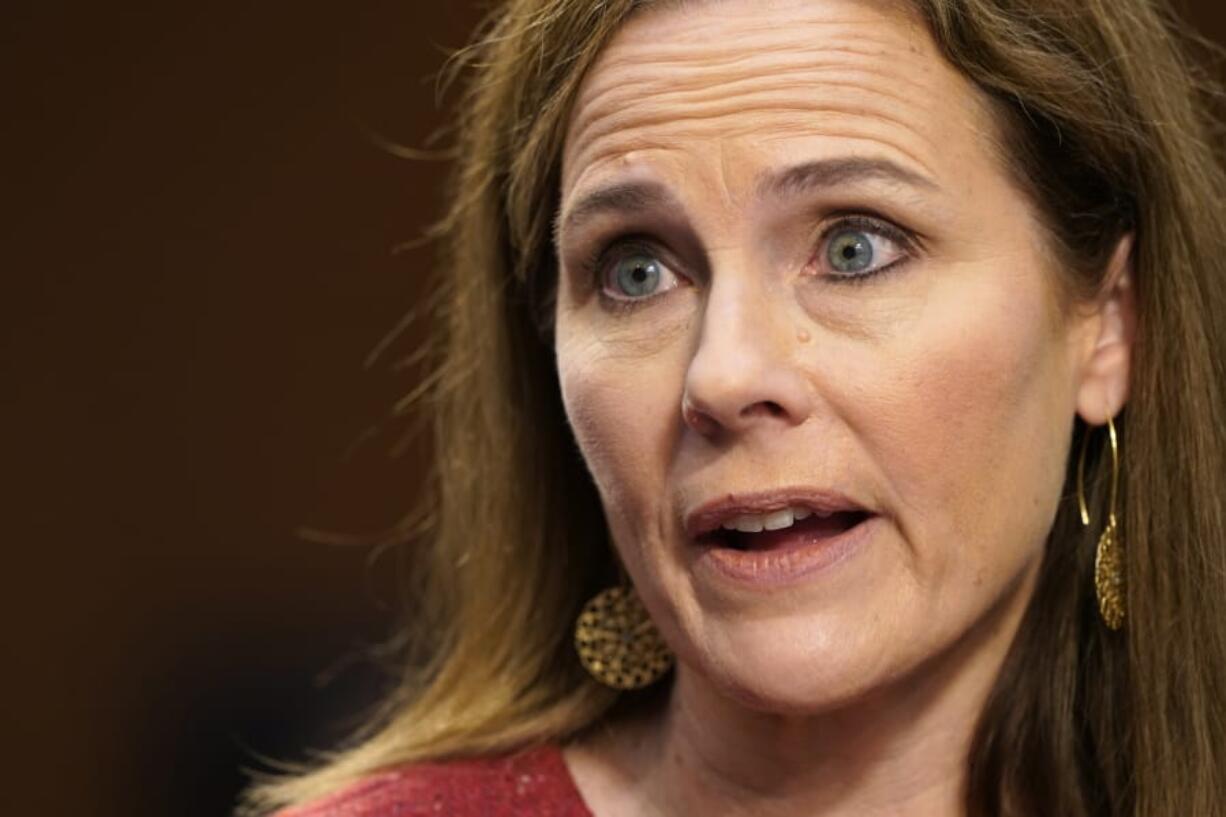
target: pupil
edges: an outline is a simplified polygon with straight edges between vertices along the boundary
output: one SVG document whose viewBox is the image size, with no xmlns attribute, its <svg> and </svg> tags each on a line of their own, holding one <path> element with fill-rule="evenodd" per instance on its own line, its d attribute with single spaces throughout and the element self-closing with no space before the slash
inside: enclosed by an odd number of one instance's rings
<svg viewBox="0 0 1226 817">
<path fill-rule="evenodd" d="M 850 260 L 854 258 L 856 254 L 856 247 L 853 245 L 845 246 L 842 253 L 845 259 Z"/>
</svg>

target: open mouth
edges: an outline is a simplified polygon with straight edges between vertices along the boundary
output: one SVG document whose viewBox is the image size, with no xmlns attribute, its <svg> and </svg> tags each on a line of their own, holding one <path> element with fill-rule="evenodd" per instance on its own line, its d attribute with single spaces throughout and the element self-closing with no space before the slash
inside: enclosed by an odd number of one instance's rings
<svg viewBox="0 0 1226 817">
<path fill-rule="evenodd" d="M 792 512 L 790 522 L 784 517 L 788 512 L 753 517 L 743 516 L 698 537 L 697 542 L 703 546 L 744 551 L 766 551 L 789 550 L 821 543 L 847 532 L 871 518 L 874 514 L 863 510 L 846 510 L 827 514 Z"/>
</svg>

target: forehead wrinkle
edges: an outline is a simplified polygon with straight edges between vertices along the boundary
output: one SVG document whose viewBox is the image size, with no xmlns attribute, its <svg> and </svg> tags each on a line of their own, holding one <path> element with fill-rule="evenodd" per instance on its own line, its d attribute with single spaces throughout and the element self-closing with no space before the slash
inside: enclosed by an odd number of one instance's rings
<svg viewBox="0 0 1226 817">
<path fill-rule="evenodd" d="M 665 145 L 667 150 L 678 150 L 683 142 L 707 139 L 726 140 L 753 136 L 761 140 L 774 141 L 792 136 L 799 138 L 825 138 L 865 142 L 879 149 L 893 150 L 904 160 L 915 165 L 929 177 L 938 177 L 931 164 L 922 157 L 923 149 L 935 153 L 936 147 L 932 141 L 908 129 L 906 133 L 920 141 L 919 150 L 913 149 L 897 138 L 899 134 L 877 119 L 886 117 L 869 117 L 859 111 L 851 112 L 834 109 L 810 109 L 812 113 L 824 115 L 820 131 L 809 123 L 791 120 L 780 123 L 742 122 L 731 128 L 724 124 L 723 119 L 743 115 L 743 107 L 724 112 L 720 118 L 667 115 L 655 118 L 649 123 L 637 122 L 620 124 L 591 139 L 572 157 L 577 179 L 567 187 L 577 187 L 580 181 L 603 165 L 644 149 L 643 145 Z M 759 115 L 769 112 L 795 113 L 794 107 L 770 109 L 758 107 Z M 679 128 L 678 123 L 693 119 L 692 127 Z M 666 140 L 658 133 L 662 128 L 668 131 Z M 567 169 L 564 175 L 569 176 L 571 171 Z"/>
<path fill-rule="evenodd" d="M 781 40 L 779 25 L 767 14 L 756 14 L 747 21 L 740 19 L 735 33 L 730 37 L 716 7 L 703 4 L 703 14 L 684 16 L 684 23 L 665 26 L 663 35 L 653 29 L 648 32 L 651 36 L 636 39 L 637 22 L 633 17 L 612 40 L 589 72 L 579 96 L 580 107 L 590 102 L 591 92 L 603 82 L 616 85 L 623 82 L 621 71 L 632 71 L 642 65 L 656 77 L 662 68 L 689 68 L 692 72 L 719 71 L 752 62 L 755 74 L 775 73 L 780 62 L 805 62 L 841 56 L 864 62 L 886 57 L 896 64 L 900 57 L 911 57 L 913 62 L 936 55 L 926 28 L 917 20 L 913 21 L 916 36 L 900 37 L 895 30 L 873 27 L 880 19 L 839 20 L 811 19 L 796 26 L 803 33 Z M 848 46 L 849 39 L 862 43 L 864 47 Z M 703 34 L 708 29 L 718 29 L 718 36 Z M 908 4 L 904 7 L 914 16 L 914 11 Z M 923 49 L 916 47 L 921 43 L 929 47 Z M 910 72 L 900 71 L 904 79 Z"/>
<path fill-rule="evenodd" d="M 936 146 L 927 135 L 914 127 L 916 114 L 922 107 L 904 97 L 882 92 L 824 94 L 817 100 L 811 89 L 788 83 L 762 88 L 737 95 L 714 93 L 669 92 L 657 94 L 650 105 L 610 106 L 609 110 L 591 118 L 572 144 L 572 152 L 580 155 L 588 142 L 595 141 L 612 131 L 623 132 L 634 129 L 649 129 L 655 126 L 709 120 L 713 123 L 730 116 L 744 116 L 750 108 L 756 113 L 794 114 L 799 117 L 811 115 L 833 115 L 856 116 L 894 125 L 926 142 L 931 148 Z M 840 91 L 865 91 L 862 86 L 854 82 L 827 83 L 826 89 Z M 817 132 L 825 122 L 820 120 L 807 124 Z"/>
<path fill-rule="evenodd" d="M 630 16 L 623 28 L 621 41 L 629 40 L 628 29 L 651 26 L 648 33 L 661 38 L 643 45 L 684 50 L 689 46 L 687 39 L 699 45 L 708 45 L 712 40 L 708 32 L 714 28 L 725 41 L 748 40 L 757 35 L 774 40 L 779 36 L 778 23 L 772 18 L 770 4 L 760 1 L 761 12 L 747 17 L 743 14 L 723 14 L 717 3 L 698 2 L 689 4 L 656 3 L 656 10 L 663 12 L 680 4 L 683 13 L 661 23 L 658 15 L 652 15 L 652 5 L 644 6 Z M 885 17 L 896 22 L 900 12 L 918 29 L 924 29 L 923 21 L 912 3 L 895 0 L 855 0 L 856 11 L 869 13 L 857 18 L 849 16 L 832 19 L 813 16 L 800 22 L 807 28 L 854 28 L 863 40 L 875 31 L 864 29 L 864 25 L 882 22 Z M 736 34 L 729 40 L 725 26 L 730 19 L 737 22 Z M 632 41 L 619 43 L 631 48 L 639 44 Z M 805 45 L 812 44 L 806 39 L 800 39 Z M 643 17 L 656 17 L 649 21 Z"/>
<path fill-rule="evenodd" d="M 838 20 L 806 19 L 782 32 L 774 14 L 722 13 L 719 4 L 702 3 L 677 15 L 645 22 L 633 16 L 608 45 L 580 88 L 563 152 L 563 190 L 575 188 L 568 180 L 585 181 L 612 161 L 655 148 L 687 152 L 697 147 L 690 140 L 751 137 L 760 143 L 798 136 L 861 141 L 935 177 L 931 161 L 943 155 L 945 123 L 931 121 L 924 103 L 963 78 L 936 52 L 930 33 L 909 3 L 865 2 L 855 8 L 871 7 L 861 18 L 844 10 Z M 968 124 L 977 129 L 976 110 L 963 106 Z M 900 8 L 905 13 L 904 29 L 897 26 Z M 730 36 L 728 21 L 737 22 Z"/>
<path fill-rule="evenodd" d="M 838 126 L 830 117 L 860 118 L 865 123 L 856 134 L 861 138 L 873 138 L 872 132 L 891 125 L 915 138 L 921 147 L 935 154 L 940 153 L 932 137 L 914 128 L 915 121 L 925 122 L 919 101 L 931 94 L 909 93 L 888 83 L 825 79 L 815 83 L 833 97 L 859 96 L 853 103 L 836 104 L 843 100 L 815 99 L 814 87 L 788 77 L 786 81 L 764 85 L 762 76 L 740 77 L 737 82 L 753 85 L 753 91 L 731 99 L 723 87 L 677 88 L 677 81 L 660 81 L 654 75 L 649 83 L 660 89 L 646 94 L 641 86 L 611 82 L 596 100 L 578 109 L 568 139 L 564 159 L 564 177 L 571 177 L 574 164 L 585 154 L 605 155 L 607 149 L 593 149 L 611 133 L 625 141 L 627 152 L 644 143 L 658 143 L 702 135 L 700 127 L 677 127 L 681 124 L 720 126 L 723 118 L 745 113 L 746 99 L 766 97 L 771 104 L 757 106 L 757 114 L 774 113 L 822 117 L 815 121 L 776 121 L 771 125 L 779 132 L 794 130 L 812 135 Z M 830 66 L 845 78 L 850 74 L 876 78 L 898 79 L 893 71 L 861 66 L 851 72 L 844 66 Z M 902 154 L 933 176 L 931 166 L 920 158 L 920 151 L 904 149 L 897 138 L 884 138 Z M 916 89 L 926 88 L 925 84 L 915 79 L 902 79 Z M 765 130 L 764 125 L 741 127 L 743 133 Z M 673 126 L 674 133 L 658 134 L 660 127 Z M 794 73 L 814 73 L 812 63 Z"/>
<path fill-rule="evenodd" d="M 891 106 L 899 106 L 917 111 L 923 109 L 917 100 L 923 96 L 917 92 L 925 87 L 921 81 L 905 78 L 899 79 L 895 72 L 866 65 L 853 68 L 837 63 L 830 63 L 773 70 L 767 76 L 751 74 L 713 83 L 697 83 L 691 88 L 674 80 L 661 80 L 656 72 L 643 72 L 644 80 L 636 82 L 637 77 L 623 77 L 590 97 L 576 120 L 576 139 L 609 115 L 621 114 L 643 105 L 698 105 L 715 101 L 729 101 L 734 94 L 742 100 L 786 92 L 802 92 L 804 101 L 820 92 L 853 95 L 884 97 Z"/>
<path fill-rule="evenodd" d="M 912 72 L 899 66 L 896 56 L 884 67 L 879 58 L 891 56 L 888 48 L 866 51 L 844 47 L 826 47 L 814 52 L 811 44 L 806 44 L 808 49 L 789 53 L 777 49 L 766 53 L 758 52 L 738 56 L 734 60 L 743 71 L 728 71 L 731 61 L 722 59 L 700 59 L 680 76 L 660 71 L 669 64 L 655 59 L 637 60 L 625 57 L 592 71 L 581 90 L 576 106 L 576 122 L 580 122 L 588 111 L 601 111 L 606 97 L 619 98 L 619 91 L 625 95 L 650 97 L 662 91 L 679 90 L 678 85 L 696 85 L 695 90 L 709 89 L 723 91 L 748 82 L 766 82 L 787 76 L 806 74 L 819 79 L 824 73 L 863 74 L 920 88 L 925 86 L 922 77 L 929 72 L 922 66 Z M 849 61 L 837 57 L 853 57 Z"/>
<path fill-rule="evenodd" d="M 900 45 L 892 40 L 880 39 L 877 49 L 854 48 L 846 45 L 824 46 L 817 50 L 810 38 L 799 38 L 794 41 L 772 41 L 767 51 L 761 48 L 749 49 L 741 53 L 730 51 L 724 54 L 712 54 L 709 45 L 682 46 L 670 49 L 664 46 L 641 46 L 625 54 L 610 52 L 600 58 L 591 71 L 592 76 L 611 71 L 634 70 L 649 61 L 653 68 L 666 67 L 687 67 L 697 70 L 723 70 L 740 66 L 751 61 L 770 63 L 772 57 L 783 61 L 815 56 L 881 57 L 888 55 Z"/>
</svg>

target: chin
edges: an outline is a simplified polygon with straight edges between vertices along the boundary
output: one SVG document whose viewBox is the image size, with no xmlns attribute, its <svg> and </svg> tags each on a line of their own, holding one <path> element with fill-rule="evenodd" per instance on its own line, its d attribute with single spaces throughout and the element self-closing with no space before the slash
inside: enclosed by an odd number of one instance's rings
<svg viewBox="0 0 1226 817">
<path fill-rule="evenodd" d="M 768 619 L 755 622 L 735 621 L 722 628 L 715 621 L 707 622 L 705 635 L 685 650 L 684 669 L 701 677 L 723 695 L 754 711 L 784 715 L 817 715 L 850 705 L 901 676 L 924 658 L 914 638 L 901 640 L 879 630 L 871 635 L 867 620 L 856 625 L 833 620 L 833 616 L 797 617 L 791 621 Z"/>
</svg>

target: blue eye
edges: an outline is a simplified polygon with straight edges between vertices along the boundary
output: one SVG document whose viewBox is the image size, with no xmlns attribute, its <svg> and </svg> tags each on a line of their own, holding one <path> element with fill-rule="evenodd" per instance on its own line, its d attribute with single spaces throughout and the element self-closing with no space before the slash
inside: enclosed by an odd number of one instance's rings
<svg viewBox="0 0 1226 817">
<path fill-rule="evenodd" d="M 637 236 L 620 236 L 599 245 L 586 261 L 580 262 L 584 271 L 591 277 L 602 303 L 606 308 L 619 310 L 635 308 L 653 303 L 671 291 L 687 283 L 687 279 L 673 270 L 666 251 L 657 249 L 651 239 L 641 239 Z"/>
<path fill-rule="evenodd" d="M 628 298 L 641 298 L 653 295 L 658 288 L 662 277 L 659 261 L 650 255 L 639 253 L 621 258 L 612 266 L 610 283 L 614 286 L 616 296 Z"/>
<path fill-rule="evenodd" d="M 871 240 L 865 233 L 858 230 L 843 230 L 833 236 L 828 246 L 828 259 L 832 267 L 841 273 L 858 273 L 871 266 L 874 256 L 874 252 Z"/>
<path fill-rule="evenodd" d="M 824 264 L 829 270 L 827 277 L 837 282 L 862 282 L 893 267 L 910 256 L 913 240 L 907 233 L 885 222 L 858 217 L 850 222 L 844 221 L 827 232 L 824 240 Z"/>
</svg>

